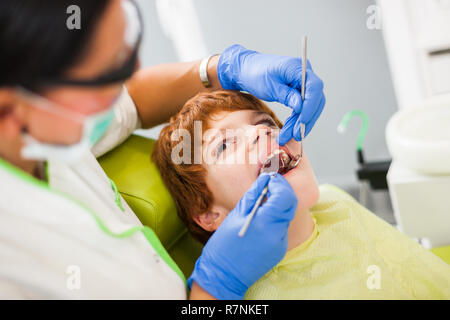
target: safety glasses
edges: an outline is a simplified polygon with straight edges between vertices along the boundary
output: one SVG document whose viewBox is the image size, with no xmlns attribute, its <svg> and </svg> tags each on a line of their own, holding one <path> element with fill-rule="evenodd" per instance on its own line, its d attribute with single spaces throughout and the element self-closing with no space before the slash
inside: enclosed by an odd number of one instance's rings
<svg viewBox="0 0 450 320">
<path fill-rule="evenodd" d="M 125 45 L 122 50 L 119 56 L 119 59 L 124 61 L 120 67 L 104 73 L 95 78 L 89 79 L 75 79 L 51 78 L 35 79 L 33 86 L 45 87 L 52 86 L 70 86 L 95 87 L 125 82 L 134 73 L 137 63 L 139 50 L 142 38 L 143 26 L 142 16 L 138 7 L 134 0 L 122 0 L 122 7 L 125 14 L 127 26 L 125 32 L 124 41 Z"/>
</svg>

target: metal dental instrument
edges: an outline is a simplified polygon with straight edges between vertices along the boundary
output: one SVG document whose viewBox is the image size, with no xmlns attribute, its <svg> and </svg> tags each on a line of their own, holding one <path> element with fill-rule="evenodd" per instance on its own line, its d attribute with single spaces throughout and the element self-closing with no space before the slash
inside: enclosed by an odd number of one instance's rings
<svg viewBox="0 0 450 320">
<path fill-rule="evenodd" d="M 304 36 L 303 38 L 302 63 L 302 76 L 301 93 L 302 101 L 304 101 L 305 97 L 305 87 L 306 79 L 307 59 L 307 36 Z M 301 123 L 300 125 L 301 135 L 301 143 L 300 141 L 301 147 L 301 151 L 299 162 L 303 155 L 303 143 L 305 131 L 305 124 Z"/>
<path fill-rule="evenodd" d="M 263 190 L 261 194 L 258 198 L 252 210 L 246 219 L 244 224 L 238 233 L 239 237 L 243 237 L 245 234 L 257 210 L 261 204 L 264 198 L 268 192 L 268 184 Z M 307 54 L 306 56 L 307 49 L 307 38 L 308 37 L 304 36 L 302 46 L 302 74 L 301 93 L 302 101 L 304 101 L 305 91 L 306 74 L 307 62 Z M 297 166 L 302 158 L 303 154 L 303 143 L 305 131 L 305 126 L 302 122 L 300 125 L 301 136 L 300 147 L 301 145 L 301 150 L 300 154 L 294 157 L 289 164 L 289 168 L 293 168 Z M 276 175 L 277 171 L 271 173 L 271 179 Z"/>
<path fill-rule="evenodd" d="M 304 36 L 303 38 L 302 49 L 302 76 L 301 93 L 302 101 L 304 100 L 305 94 L 305 84 L 306 78 L 307 58 L 307 36 Z"/>
<path fill-rule="evenodd" d="M 302 101 L 304 101 L 305 95 L 306 70 L 307 66 L 307 37 L 305 36 L 303 37 L 302 50 L 302 72 L 301 93 Z M 288 167 L 293 168 L 297 166 L 301 160 L 303 155 L 303 143 L 305 132 L 305 124 L 301 123 L 300 125 L 301 139 L 300 143 L 301 151 L 299 155 L 297 155 L 290 163 Z"/>
<path fill-rule="evenodd" d="M 258 198 L 252 210 L 248 216 L 247 217 L 244 224 L 238 233 L 239 237 L 243 237 L 245 234 L 249 226 L 252 219 L 264 198 L 267 194 L 268 190 L 268 184 L 263 190 L 261 194 Z M 275 172 L 271 174 L 271 178 L 277 173 Z"/>
</svg>

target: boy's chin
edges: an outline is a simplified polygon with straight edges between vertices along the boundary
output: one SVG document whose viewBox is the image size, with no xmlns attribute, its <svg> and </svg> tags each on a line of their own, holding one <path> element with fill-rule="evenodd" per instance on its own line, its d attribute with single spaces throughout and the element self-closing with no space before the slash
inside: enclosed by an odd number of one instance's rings
<svg viewBox="0 0 450 320">
<path fill-rule="evenodd" d="M 302 199 L 303 204 L 309 207 L 313 206 L 317 202 L 319 193 L 318 188 L 317 182 L 313 173 L 305 167 L 304 167 L 301 162 L 298 166 L 285 174 L 283 176 L 291 186 L 295 193 L 298 199 Z"/>
<path fill-rule="evenodd" d="M 294 190 L 297 190 L 299 188 L 301 181 L 302 183 L 301 178 L 302 174 L 301 174 L 299 166 L 293 169 L 282 175 L 288 182 Z"/>
</svg>

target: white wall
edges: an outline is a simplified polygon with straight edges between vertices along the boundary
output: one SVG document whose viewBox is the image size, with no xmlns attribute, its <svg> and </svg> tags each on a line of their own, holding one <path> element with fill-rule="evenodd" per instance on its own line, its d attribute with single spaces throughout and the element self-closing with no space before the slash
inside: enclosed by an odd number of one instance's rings
<svg viewBox="0 0 450 320">
<path fill-rule="evenodd" d="M 355 182 L 354 171 L 357 166 L 355 151 L 356 139 L 360 126 L 360 122 L 357 118 L 349 124 L 347 132 L 342 136 L 337 133 L 336 128 L 343 115 L 351 109 L 361 109 L 368 113 L 370 124 L 364 147 L 366 159 L 371 160 L 389 158 L 384 136 L 386 122 L 397 109 L 382 38 L 381 30 L 368 30 L 366 26 L 367 15 L 365 9 L 375 1 L 367 0 L 231 0 L 224 1 L 212 0 L 193 0 L 208 51 L 212 53 L 220 52 L 233 43 L 239 43 L 249 48 L 267 53 L 294 56 L 300 56 L 301 35 L 308 35 L 308 55 L 317 74 L 324 80 L 327 102 L 324 112 L 305 142 L 305 150 L 310 159 L 320 183 L 326 182 L 344 186 Z M 139 0 L 139 4 L 143 10 L 146 28 L 143 50 L 141 56 L 144 67 L 165 62 L 176 61 L 176 56 L 172 42 L 163 33 L 157 19 L 154 0 Z M 281 119 L 285 119 L 289 114 L 289 108 L 273 103 L 271 105 Z M 157 130 L 150 133 L 155 136 Z"/>
</svg>

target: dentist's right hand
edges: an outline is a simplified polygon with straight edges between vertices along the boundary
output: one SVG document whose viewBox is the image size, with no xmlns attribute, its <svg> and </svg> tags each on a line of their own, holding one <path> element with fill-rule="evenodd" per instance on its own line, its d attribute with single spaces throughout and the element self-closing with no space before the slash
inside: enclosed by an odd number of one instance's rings
<svg viewBox="0 0 450 320">
<path fill-rule="evenodd" d="M 238 204 L 229 214 L 208 241 L 195 265 L 194 271 L 188 281 L 189 288 L 191 288 L 193 281 L 211 295 L 218 299 L 242 299 L 249 287 L 276 265 L 285 255 L 287 248 L 287 238 L 289 223 L 293 219 L 297 205 L 297 199 L 292 188 L 282 175 L 278 174 L 271 179 L 269 174 L 265 173 L 260 175 Z M 268 187 L 267 199 L 258 209 L 244 236 L 239 238 L 238 233 L 267 183 Z"/>
</svg>

